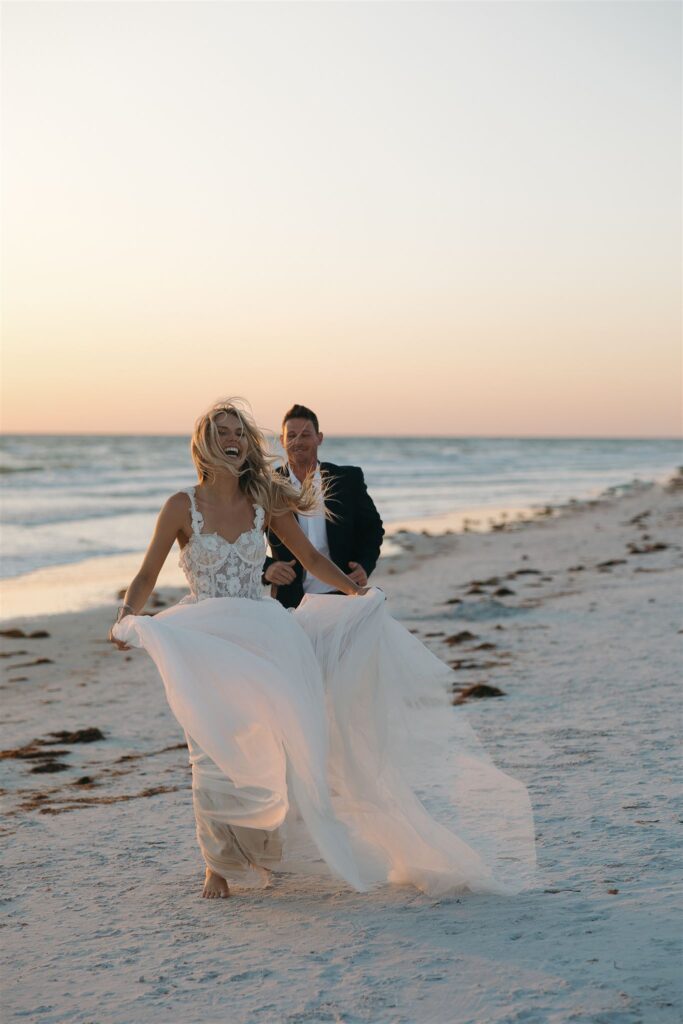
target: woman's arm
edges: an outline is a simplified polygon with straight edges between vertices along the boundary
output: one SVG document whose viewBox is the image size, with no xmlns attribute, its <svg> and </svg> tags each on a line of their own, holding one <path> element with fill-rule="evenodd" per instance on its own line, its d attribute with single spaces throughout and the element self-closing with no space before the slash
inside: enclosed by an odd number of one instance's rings
<svg viewBox="0 0 683 1024">
<path fill-rule="evenodd" d="M 295 517 L 291 511 L 271 518 L 270 528 L 303 566 L 310 573 L 323 582 L 348 595 L 363 595 L 368 588 L 359 587 L 332 562 L 318 551 L 310 542 L 301 529 Z"/>
<path fill-rule="evenodd" d="M 159 513 L 153 535 L 139 571 L 127 589 L 117 622 L 128 614 L 136 614 L 143 609 L 155 585 L 162 567 L 177 536 L 184 526 L 187 518 L 188 502 L 186 494 L 178 493 L 169 498 Z M 127 645 L 123 644 L 114 638 L 110 629 L 109 638 L 120 649 L 128 649 Z"/>
</svg>

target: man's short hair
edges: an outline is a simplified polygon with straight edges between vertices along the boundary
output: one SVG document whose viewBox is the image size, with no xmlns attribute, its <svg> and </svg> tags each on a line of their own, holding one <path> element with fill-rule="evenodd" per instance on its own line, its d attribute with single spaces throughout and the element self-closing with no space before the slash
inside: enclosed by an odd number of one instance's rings
<svg viewBox="0 0 683 1024">
<path fill-rule="evenodd" d="M 300 404 L 295 404 L 286 412 L 283 418 L 282 427 L 283 431 L 288 420 L 296 418 L 299 419 L 306 419 L 311 421 L 315 429 L 316 433 L 319 433 L 319 425 L 317 416 L 312 410 L 305 406 Z"/>
</svg>

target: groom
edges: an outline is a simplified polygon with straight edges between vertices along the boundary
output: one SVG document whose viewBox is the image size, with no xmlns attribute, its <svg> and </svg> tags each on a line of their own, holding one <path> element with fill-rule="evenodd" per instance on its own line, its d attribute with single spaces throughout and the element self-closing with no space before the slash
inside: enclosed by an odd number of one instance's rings
<svg viewBox="0 0 683 1024">
<path fill-rule="evenodd" d="M 325 502 L 334 518 L 330 520 L 321 515 L 298 516 L 299 523 L 313 545 L 330 559 L 359 586 L 366 586 L 368 578 L 376 566 L 384 532 L 379 514 L 367 491 L 362 471 L 359 467 L 336 465 L 318 461 L 318 448 L 323 440 L 316 414 L 306 407 L 296 404 L 285 414 L 280 439 L 287 456 L 287 464 L 278 471 L 289 476 L 297 487 L 311 471 L 318 487 L 325 486 Z M 331 588 L 309 574 L 271 530 L 268 537 L 273 555 L 265 560 L 263 581 L 271 584 L 273 595 L 286 608 L 297 607 L 306 593 L 323 594 L 332 592 Z"/>
</svg>

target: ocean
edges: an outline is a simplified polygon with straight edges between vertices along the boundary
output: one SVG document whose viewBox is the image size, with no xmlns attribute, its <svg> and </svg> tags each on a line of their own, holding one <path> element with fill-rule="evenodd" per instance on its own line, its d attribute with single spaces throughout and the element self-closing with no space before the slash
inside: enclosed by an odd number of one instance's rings
<svg viewBox="0 0 683 1024">
<path fill-rule="evenodd" d="M 187 436 L 69 436 L 7 435 L 0 440 L 0 476 L 3 484 L 0 506 L 1 551 L 0 577 L 15 577 L 43 567 L 76 562 L 93 557 L 140 551 L 146 547 L 158 511 L 167 496 L 196 482 Z M 386 524 L 473 509 L 521 508 L 587 498 L 612 488 L 661 479 L 672 473 L 681 461 L 682 448 L 679 440 L 658 440 L 327 437 L 319 453 L 325 461 L 362 466 L 370 492 Z"/>
</svg>

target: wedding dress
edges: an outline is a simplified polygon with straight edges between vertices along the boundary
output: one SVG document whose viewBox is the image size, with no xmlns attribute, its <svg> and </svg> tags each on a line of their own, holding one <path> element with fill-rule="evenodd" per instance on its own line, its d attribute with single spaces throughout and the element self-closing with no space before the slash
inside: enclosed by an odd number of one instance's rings
<svg viewBox="0 0 683 1024">
<path fill-rule="evenodd" d="M 147 649 L 159 669 L 170 707 L 187 736 L 193 772 L 193 793 L 199 843 L 208 865 L 225 877 L 254 883 L 259 869 L 331 873 L 361 892 L 379 883 L 408 883 L 436 896 L 465 889 L 476 892 L 515 893 L 530 882 L 534 866 L 533 820 L 525 786 L 495 768 L 448 694 L 453 672 L 389 615 L 383 593 L 373 588 L 364 597 L 307 596 L 296 610 L 287 612 L 277 601 L 263 595 L 261 576 L 265 550 L 264 509 L 254 506 L 254 526 L 231 543 L 218 533 L 206 533 L 191 489 L 192 536 L 179 556 L 192 593 L 178 605 L 153 616 L 127 616 L 113 629 L 118 640 Z"/>
</svg>

